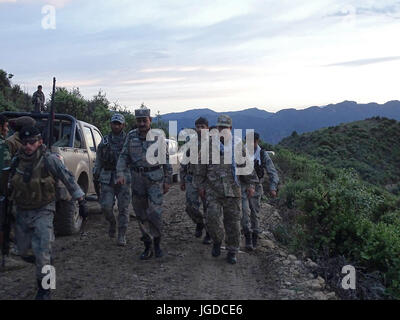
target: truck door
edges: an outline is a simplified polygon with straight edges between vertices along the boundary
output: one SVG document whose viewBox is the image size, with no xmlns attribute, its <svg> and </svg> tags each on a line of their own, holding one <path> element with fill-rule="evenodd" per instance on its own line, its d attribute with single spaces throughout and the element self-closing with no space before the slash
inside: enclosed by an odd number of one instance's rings
<svg viewBox="0 0 400 320">
<path fill-rule="evenodd" d="M 85 139 L 87 145 L 87 149 L 89 154 L 89 169 L 91 173 L 92 171 L 95 163 L 96 155 L 96 147 L 95 142 L 91 128 L 87 126 L 84 126 L 83 128 Z"/>
</svg>

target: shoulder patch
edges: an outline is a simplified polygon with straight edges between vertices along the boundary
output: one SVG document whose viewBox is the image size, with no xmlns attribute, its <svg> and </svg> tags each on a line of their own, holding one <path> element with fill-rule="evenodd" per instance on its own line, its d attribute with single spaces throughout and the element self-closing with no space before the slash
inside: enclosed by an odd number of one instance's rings
<svg viewBox="0 0 400 320">
<path fill-rule="evenodd" d="M 104 145 L 107 145 L 109 143 L 109 139 L 108 135 L 104 136 L 103 135 L 103 140 L 102 141 Z"/>
</svg>

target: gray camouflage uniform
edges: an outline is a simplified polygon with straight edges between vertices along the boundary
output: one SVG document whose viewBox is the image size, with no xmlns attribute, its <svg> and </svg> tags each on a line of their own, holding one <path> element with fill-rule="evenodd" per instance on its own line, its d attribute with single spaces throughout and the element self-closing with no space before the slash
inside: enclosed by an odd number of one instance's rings
<svg viewBox="0 0 400 320">
<path fill-rule="evenodd" d="M 111 133 L 103 138 L 98 147 L 96 155 L 96 161 L 93 170 L 93 179 L 101 183 L 100 202 L 103 213 L 108 222 L 112 225 L 116 225 L 113 209 L 115 196 L 118 201 L 118 209 L 119 213 L 118 218 L 118 225 L 119 233 L 125 234 L 129 221 L 129 215 L 128 208 L 130 200 L 130 190 L 131 176 L 129 169 L 125 169 L 123 173 L 125 178 L 126 184 L 122 185 L 116 185 L 117 176 L 116 171 L 116 166 L 126 138 L 126 133 L 122 131 L 119 137 Z"/>
<path fill-rule="evenodd" d="M 171 184 L 172 176 L 172 168 L 169 163 L 168 150 L 166 145 L 167 159 L 167 164 L 157 165 L 150 164 L 146 159 L 146 153 L 149 147 L 156 142 L 147 140 L 139 135 L 139 131 L 136 129 L 129 132 L 117 164 L 117 174 L 118 178 L 123 177 L 128 167 L 131 167 L 132 181 L 132 205 L 139 222 L 139 226 L 143 236 L 142 239 L 145 243 L 162 236 L 162 213 L 163 191 L 163 183 Z"/>
<path fill-rule="evenodd" d="M 53 154 L 45 153 L 45 147 L 43 147 L 31 156 L 27 156 L 19 152 L 13 160 L 13 165 L 17 165 L 16 171 L 11 178 L 11 185 L 13 189 L 12 198 L 16 205 L 17 212 L 16 223 L 16 239 L 19 252 L 21 256 L 26 256 L 29 248 L 32 247 L 36 260 L 36 272 L 39 280 L 43 277 L 42 270 L 43 266 L 51 264 L 51 247 L 54 240 L 53 222 L 55 210 L 55 192 L 57 181 L 61 180 L 67 188 L 69 192 L 74 200 L 84 197 L 84 193 L 76 182 L 74 176 L 69 172 L 61 161 Z M 40 175 L 39 169 L 43 171 L 42 175 L 47 176 L 46 178 L 40 178 L 40 186 L 26 190 L 20 188 L 20 182 L 23 176 L 24 171 L 27 167 L 33 165 L 34 170 L 31 176 Z M 43 187 L 42 197 L 40 201 L 37 197 L 40 192 L 33 192 Z"/>
<path fill-rule="evenodd" d="M 259 217 L 261 198 L 263 194 L 263 184 L 265 177 L 258 180 L 260 181 L 255 185 L 255 192 L 254 196 L 248 199 L 247 194 L 242 187 L 242 218 L 241 222 L 244 233 L 254 233 L 259 234 L 261 231 L 259 225 Z M 262 154 L 259 160 L 258 159 L 260 165 L 263 169 L 267 171 L 269 179 L 270 186 L 270 190 L 276 191 L 279 183 L 279 179 L 277 171 L 269 155 L 265 150 L 261 149 L 260 151 Z"/>
</svg>

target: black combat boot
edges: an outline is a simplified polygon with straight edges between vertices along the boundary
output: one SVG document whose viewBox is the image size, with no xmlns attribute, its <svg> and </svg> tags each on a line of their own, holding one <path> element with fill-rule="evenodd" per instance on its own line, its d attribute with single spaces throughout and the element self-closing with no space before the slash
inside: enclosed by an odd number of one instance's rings
<svg viewBox="0 0 400 320">
<path fill-rule="evenodd" d="M 160 247 L 160 245 L 161 237 L 155 237 L 154 240 L 154 246 L 155 256 L 156 258 L 160 258 L 163 257 L 163 252 Z"/>
<path fill-rule="evenodd" d="M 245 246 L 246 250 L 251 251 L 253 250 L 252 241 L 251 233 L 249 232 L 247 232 L 243 235 L 245 235 Z"/>
<path fill-rule="evenodd" d="M 233 252 L 228 252 L 227 257 L 227 262 L 231 264 L 236 264 L 237 262 L 236 254 Z"/>
<path fill-rule="evenodd" d="M 38 289 L 37 293 L 35 297 L 35 300 L 51 300 L 50 289 L 43 289 L 42 284 L 42 279 L 37 279 Z"/>
<path fill-rule="evenodd" d="M 140 254 L 140 259 L 143 260 L 147 260 L 151 258 L 153 256 L 152 243 L 151 241 L 144 241 L 145 249 L 141 255 Z"/>
<path fill-rule="evenodd" d="M 256 249 L 257 245 L 258 235 L 258 233 L 253 232 L 252 235 L 252 243 L 253 249 Z"/>
<path fill-rule="evenodd" d="M 202 236 L 204 225 L 203 223 L 198 223 L 196 226 L 195 236 L 196 238 L 200 238 Z"/>
<path fill-rule="evenodd" d="M 212 251 L 212 255 L 213 257 L 217 257 L 220 256 L 221 252 L 221 243 L 214 243 L 213 246 Z"/>
<path fill-rule="evenodd" d="M 206 232 L 206 234 L 203 240 L 203 244 L 207 244 L 207 245 L 212 243 L 211 238 L 208 232 Z"/>
</svg>

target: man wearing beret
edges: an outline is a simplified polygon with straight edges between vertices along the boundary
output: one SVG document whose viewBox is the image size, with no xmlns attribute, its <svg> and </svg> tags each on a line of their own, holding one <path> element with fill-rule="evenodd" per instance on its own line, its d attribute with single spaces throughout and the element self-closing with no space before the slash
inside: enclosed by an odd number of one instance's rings
<svg viewBox="0 0 400 320">
<path fill-rule="evenodd" d="M 154 244 L 154 252 L 156 259 L 164 256 L 160 246 L 162 231 L 162 212 L 163 194 L 167 193 L 172 179 L 172 168 L 169 163 L 168 150 L 167 145 L 165 145 L 167 157 L 166 158 L 166 163 L 150 164 L 146 156 L 147 150 L 154 144 L 160 141 L 148 141 L 146 137 L 151 127 L 150 109 L 145 108 L 135 110 L 135 115 L 137 123 L 137 129 L 130 131 L 123 147 L 123 149 L 118 161 L 117 168 L 118 183 L 125 184 L 125 171 L 128 166 L 131 166 L 132 180 L 132 205 L 138 219 L 139 225 L 142 235 L 141 239 L 144 243 L 145 249 L 139 259 L 146 260 L 152 257 L 153 253 L 153 248 L 152 244 Z"/>
<path fill-rule="evenodd" d="M 11 165 L 11 170 L 9 179 L 11 187 L 11 198 L 16 206 L 16 237 L 18 250 L 22 258 L 26 260 L 34 260 L 26 255 L 28 250 L 32 246 L 36 268 L 36 273 L 38 288 L 36 299 L 50 299 L 50 290 L 43 286 L 44 279 L 43 267 L 51 264 L 51 247 L 54 240 L 53 223 L 56 195 L 55 189 L 58 180 L 62 181 L 67 188 L 73 199 L 79 201 L 79 212 L 82 217 L 87 217 L 87 210 L 84 193 L 76 182 L 73 175 L 68 171 L 60 159 L 54 154 L 47 152 L 39 130 L 35 127 L 30 126 L 20 129 L 20 135 L 22 146 L 13 159 Z"/>
<path fill-rule="evenodd" d="M 128 226 L 129 218 L 128 208 L 130 199 L 130 188 L 131 176 L 128 168 L 124 171 L 125 181 L 125 185 L 116 184 L 117 177 L 116 174 L 116 168 L 117 162 L 126 138 L 126 134 L 123 130 L 125 126 L 125 119 L 122 114 L 116 113 L 111 117 L 110 127 L 111 125 L 111 133 L 103 137 L 97 149 L 95 165 L 93 171 L 93 178 L 96 183 L 101 183 L 100 200 L 102 211 L 109 224 L 109 237 L 114 239 L 116 231 L 116 220 L 113 212 L 114 200 L 116 196 L 118 203 L 118 233 L 117 244 L 120 246 L 126 246 L 126 231 Z"/>
</svg>

